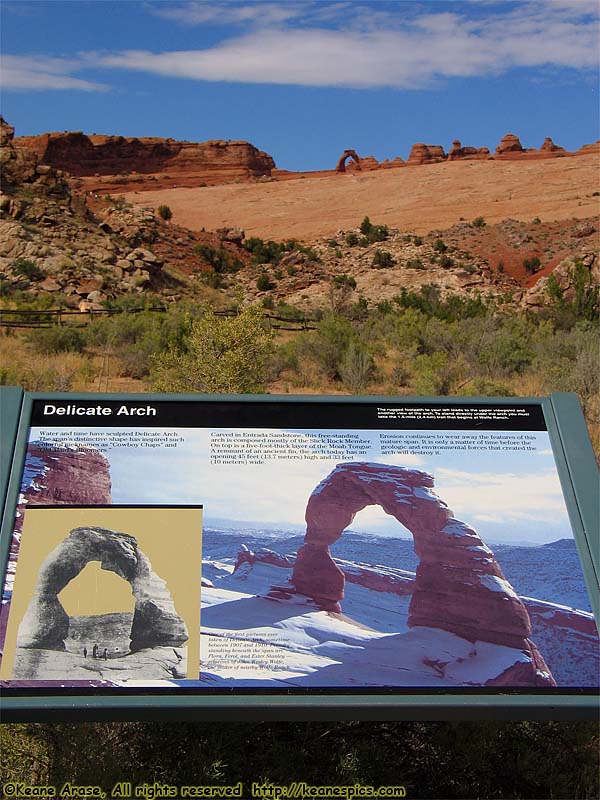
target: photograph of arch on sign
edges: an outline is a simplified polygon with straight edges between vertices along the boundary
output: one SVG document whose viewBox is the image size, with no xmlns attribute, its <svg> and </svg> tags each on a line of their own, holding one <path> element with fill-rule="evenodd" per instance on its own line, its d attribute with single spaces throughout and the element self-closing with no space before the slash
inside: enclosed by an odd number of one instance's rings
<svg viewBox="0 0 600 800">
<path fill-rule="evenodd" d="M 118 415 L 122 400 L 103 403 L 73 402 L 34 405 L 4 596 L 3 615 L 11 608 L 6 652 L 20 655 L 0 673 L 9 688 L 34 680 L 52 681 L 62 659 L 75 648 L 69 685 L 131 687 L 139 677 L 126 672 L 82 622 L 72 622 L 66 635 L 64 617 L 90 617 L 95 611 L 70 612 L 65 593 L 80 581 L 98 582 L 100 573 L 126 587 L 131 606 L 100 610 L 104 615 L 129 614 L 127 665 L 140 653 L 156 648 L 161 660 L 148 658 L 138 674 L 145 686 L 201 693 L 347 691 L 470 690 L 527 692 L 590 691 L 598 687 L 599 644 L 590 599 L 559 478 L 553 447 L 540 406 L 502 404 L 294 403 L 152 402 L 153 414 L 129 424 Z M 161 639 L 161 628 L 149 625 L 141 638 L 135 618 L 143 619 L 134 585 L 117 576 L 128 571 L 121 554 L 133 551 L 168 588 L 176 611 L 168 602 L 169 637 L 189 636 L 186 645 Z M 33 520 L 57 513 L 62 520 L 55 540 L 47 539 L 26 589 L 19 588 Z M 179 547 L 185 538 L 181 506 L 203 504 L 201 554 L 196 533 L 196 578 L 179 571 L 194 560 Z M 148 526 L 115 517 L 136 503 L 159 520 L 156 541 L 147 537 Z M 202 605 L 201 624 L 180 605 L 186 592 Z M 177 565 L 176 574 L 165 570 L 155 550 L 157 540 Z M 32 673 L 30 645 L 53 651 Z M 74 574 L 65 588 L 53 577 L 58 562 Z M 179 658 L 187 645 L 187 670 Z M 57 614 L 56 597 L 65 610 Z"/>
<path fill-rule="evenodd" d="M 74 685 L 90 681 L 132 683 L 198 677 L 201 531 L 201 508 L 178 508 L 97 506 L 93 507 L 29 505 L 24 512 L 19 554 L 0 676 L 13 681 L 53 682 Z"/>
</svg>

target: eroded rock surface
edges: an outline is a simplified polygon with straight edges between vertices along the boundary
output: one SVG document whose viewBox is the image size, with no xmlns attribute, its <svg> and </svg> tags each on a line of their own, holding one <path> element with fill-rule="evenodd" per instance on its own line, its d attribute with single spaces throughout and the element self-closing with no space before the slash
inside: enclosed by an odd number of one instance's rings
<svg viewBox="0 0 600 800">
<path fill-rule="evenodd" d="M 507 133 L 502 138 L 496 148 L 495 152 L 498 156 L 507 153 L 522 153 L 524 150 L 518 136 L 511 133 Z"/>
<path fill-rule="evenodd" d="M 245 141 L 233 141 L 213 140 L 202 142 L 178 141 L 153 137 L 127 138 L 120 136 L 88 135 L 78 131 L 62 133 L 56 132 L 34 136 L 17 138 L 19 146 L 35 153 L 40 162 L 66 171 L 76 176 L 112 175 L 131 172 L 146 174 L 168 172 L 174 175 L 188 172 L 205 173 L 206 177 L 218 173 L 221 178 L 245 178 L 253 176 L 270 175 L 275 163 L 271 156 Z"/>
<path fill-rule="evenodd" d="M 99 561 L 102 569 L 113 572 L 130 583 L 135 600 L 135 607 L 131 632 L 131 651 L 160 646 L 177 646 L 189 638 L 185 624 L 176 611 L 172 598 L 164 580 L 154 572 L 148 558 L 139 547 L 134 536 L 100 527 L 77 527 L 47 557 L 41 567 L 36 589 L 19 628 L 18 647 L 64 650 L 69 627 L 69 618 L 58 598 L 58 594 L 92 561 Z"/>
<path fill-rule="evenodd" d="M 356 513 L 368 505 L 379 505 L 413 534 L 415 552 L 420 559 L 408 619 L 409 626 L 440 628 L 472 641 L 486 641 L 524 650 L 531 655 L 533 665 L 528 676 L 529 685 L 554 685 L 550 671 L 534 655 L 529 639 L 531 624 L 525 607 L 503 574 L 491 551 L 470 526 L 454 518 L 451 509 L 433 492 L 434 478 L 425 472 L 389 465 L 356 462 L 338 465 L 315 489 L 309 499 L 306 511 L 307 533 L 294 566 L 292 582 L 296 590 L 313 598 L 325 609 L 339 612 L 344 586 L 344 574 L 331 557 L 329 548 L 352 521 Z"/>
<path fill-rule="evenodd" d="M 408 166 L 435 163 L 446 160 L 446 153 L 441 145 L 429 145 L 422 143 L 415 143 L 412 147 L 407 163 Z"/>
</svg>

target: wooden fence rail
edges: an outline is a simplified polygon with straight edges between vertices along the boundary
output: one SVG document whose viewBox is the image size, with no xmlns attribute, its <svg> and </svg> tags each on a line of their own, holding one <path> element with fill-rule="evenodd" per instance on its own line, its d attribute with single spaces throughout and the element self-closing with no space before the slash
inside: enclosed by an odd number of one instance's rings
<svg viewBox="0 0 600 800">
<path fill-rule="evenodd" d="M 0 328 L 32 328 L 36 329 L 60 326 L 65 322 L 71 327 L 84 327 L 98 317 L 119 315 L 124 313 L 133 314 L 145 312 L 160 313 L 166 313 L 168 309 L 161 306 L 156 307 L 125 309 L 88 309 L 84 311 L 61 309 L 27 310 L 11 309 L 0 309 Z M 315 330 L 316 318 L 308 317 L 286 317 L 268 313 L 264 313 L 265 319 L 269 320 L 270 327 L 277 330 L 297 331 L 302 330 Z M 237 315 L 236 310 L 222 310 L 214 312 L 215 316 L 226 317 L 232 317 Z M 72 321 L 65 319 L 71 317 L 77 318 Z"/>
</svg>

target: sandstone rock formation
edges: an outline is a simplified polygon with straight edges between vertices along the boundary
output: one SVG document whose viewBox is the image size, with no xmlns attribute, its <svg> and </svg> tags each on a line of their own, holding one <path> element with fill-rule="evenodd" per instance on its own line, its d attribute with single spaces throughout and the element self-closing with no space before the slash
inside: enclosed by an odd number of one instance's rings
<svg viewBox="0 0 600 800">
<path fill-rule="evenodd" d="M 596 154 L 600 153 L 600 140 L 598 140 L 594 143 L 585 144 L 575 153 L 578 155 L 585 155 Z"/>
<path fill-rule="evenodd" d="M 554 143 L 551 137 L 546 137 L 540 149 L 542 153 L 543 152 L 554 153 L 562 152 L 566 152 L 565 148 L 559 146 Z"/>
<path fill-rule="evenodd" d="M 406 163 L 409 166 L 436 163 L 446 160 L 446 154 L 442 146 L 438 145 L 429 145 L 422 143 L 415 143 L 412 147 L 409 157 Z"/>
<path fill-rule="evenodd" d="M 346 149 L 343 153 L 337 163 L 336 168 L 335 167 L 336 172 L 346 172 L 346 162 L 348 159 L 352 159 L 357 169 L 360 169 L 360 164 L 361 160 L 356 151 L 351 149 Z"/>
<path fill-rule="evenodd" d="M 509 133 L 504 135 L 495 150 L 496 155 L 502 155 L 506 153 L 521 153 L 525 152 L 518 137 L 515 134 Z"/>
<path fill-rule="evenodd" d="M 37 505 L 102 505 L 111 503 L 111 484 L 108 460 L 100 451 L 90 447 L 66 446 L 56 446 L 34 442 L 27 447 L 26 472 L 28 483 L 22 487 L 20 509 L 28 504 Z"/>
<path fill-rule="evenodd" d="M 404 160 L 399 156 L 392 159 L 385 159 L 380 163 L 380 167 L 384 169 L 404 166 L 405 164 Z"/>
<path fill-rule="evenodd" d="M 504 576 L 491 551 L 468 525 L 454 518 L 449 507 L 433 493 L 434 478 L 422 471 L 387 465 L 355 462 L 338 465 L 314 490 L 309 499 L 306 511 L 307 532 L 293 569 L 292 582 L 297 591 L 313 598 L 323 608 L 339 612 L 344 588 L 344 574 L 331 557 L 329 549 L 360 510 L 369 505 L 379 505 L 413 533 L 415 552 L 420 559 L 408 619 L 409 626 L 424 626 L 444 629 L 471 641 L 481 640 L 524 650 L 531 656 L 526 679 L 528 685 L 554 685 L 553 679 L 529 639 L 531 625 L 526 609 Z"/>
<path fill-rule="evenodd" d="M 131 632 L 131 651 L 154 647 L 182 645 L 188 638 L 186 626 L 177 613 L 165 582 L 153 571 L 149 560 L 139 547 L 135 536 L 99 527 L 80 527 L 74 529 L 47 557 L 41 566 L 36 589 L 19 628 L 18 647 L 64 650 L 69 628 L 69 618 L 57 596 L 82 570 L 90 561 L 99 561 L 102 568 L 115 573 L 130 583 L 135 600 L 135 607 Z"/>
<path fill-rule="evenodd" d="M 414 590 L 415 578 L 413 573 L 396 568 L 379 566 L 374 567 L 363 564 L 356 564 L 352 562 L 340 559 L 334 559 L 335 563 L 342 571 L 346 582 L 357 584 L 374 591 L 392 593 L 401 596 L 410 595 Z M 254 552 L 248 549 L 247 545 L 242 545 L 237 555 L 234 573 L 245 563 L 254 564 L 265 564 L 288 569 L 293 568 L 296 560 L 295 555 L 282 555 L 267 548 L 261 548 Z"/>
<path fill-rule="evenodd" d="M 35 154 L 17 146 L 14 137 L 14 127 L 10 125 L 0 116 L 0 186 L 2 193 L 11 194 L 15 187 L 25 184 L 32 185 L 35 191 L 44 195 L 54 195 L 61 198 L 66 198 L 69 194 L 68 186 L 61 173 L 46 165 L 40 164 Z M 6 212 L 9 206 L 9 198 L 3 196 L 0 200 L 0 207 Z"/>
<path fill-rule="evenodd" d="M 463 146 L 459 140 L 454 140 L 451 148 L 448 154 L 448 161 L 467 159 L 471 160 L 476 159 L 485 159 L 489 157 L 489 149 L 486 147 L 478 148 L 467 146 Z"/>
<path fill-rule="evenodd" d="M 129 138 L 118 136 L 86 135 L 79 132 L 48 133 L 37 136 L 20 137 L 16 140 L 19 146 L 35 154 L 41 163 L 50 165 L 76 176 L 112 175 L 134 172 L 144 174 L 168 172 L 173 176 L 191 172 L 208 177 L 218 174 L 221 180 L 270 175 L 275 163 L 271 156 L 245 141 L 212 140 L 204 142 L 185 142 L 151 137 Z"/>
</svg>

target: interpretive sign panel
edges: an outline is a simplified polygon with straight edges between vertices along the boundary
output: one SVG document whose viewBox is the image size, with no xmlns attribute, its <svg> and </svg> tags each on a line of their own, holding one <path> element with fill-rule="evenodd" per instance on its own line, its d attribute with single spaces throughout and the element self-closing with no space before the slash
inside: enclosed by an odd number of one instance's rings
<svg viewBox="0 0 600 800">
<path fill-rule="evenodd" d="M 585 507 L 595 501 L 577 491 L 551 400 L 361 398 L 357 399 L 124 397 L 35 395 L 25 399 L 4 526 L 11 543 L 4 586 L 1 632 L 3 651 L 0 673 L 7 709 L 32 708 L 36 700 L 69 696 L 73 707 L 111 702 L 114 709 L 143 694 L 150 709 L 249 707 L 309 710 L 318 706 L 363 709 L 376 698 L 382 717 L 402 708 L 448 704 L 483 707 L 541 705 L 591 709 L 598 687 L 597 579 Z"/>
</svg>

